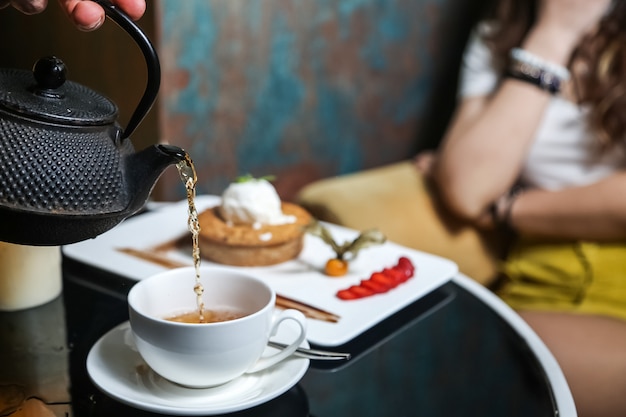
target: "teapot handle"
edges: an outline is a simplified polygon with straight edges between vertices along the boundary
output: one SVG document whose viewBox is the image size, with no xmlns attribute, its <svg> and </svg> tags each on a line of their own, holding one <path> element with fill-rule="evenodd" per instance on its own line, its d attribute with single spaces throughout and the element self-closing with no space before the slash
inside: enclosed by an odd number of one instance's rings
<svg viewBox="0 0 626 417">
<path fill-rule="evenodd" d="M 141 122 L 151 108 L 155 101 L 160 86 L 161 76 L 161 72 L 159 59 L 155 49 L 151 42 L 142 30 L 122 11 L 108 0 L 91 0 L 102 6 L 107 16 L 130 35 L 140 48 L 145 58 L 147 69 L 147 84 L 143 95 L 121 136 L 122 140 L 128 138 Z"/>
</svg>

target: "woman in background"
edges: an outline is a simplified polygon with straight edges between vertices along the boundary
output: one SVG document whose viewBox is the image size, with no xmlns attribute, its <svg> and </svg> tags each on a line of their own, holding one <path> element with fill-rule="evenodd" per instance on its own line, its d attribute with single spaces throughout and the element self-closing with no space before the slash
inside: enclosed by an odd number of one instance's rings
<svg viewBox="0 0 626 417">
<path fill-rule="evenodd" d="M 503 225 L 515 232 L 515 239 L 502 265 L 502 284 L 497 291 L 528 322 L 548 346 L 562 367 L 581 417 L 626 416 L 626 0 L 500 0 L 490 16 L 479 25 L 466 50 L 460 85 L 460 101 L 448 132 L 436 154 L 417 156 L 417 168 L 429 175 L 442 202 L 453 214 L 486 230 Z"/>
</svg>

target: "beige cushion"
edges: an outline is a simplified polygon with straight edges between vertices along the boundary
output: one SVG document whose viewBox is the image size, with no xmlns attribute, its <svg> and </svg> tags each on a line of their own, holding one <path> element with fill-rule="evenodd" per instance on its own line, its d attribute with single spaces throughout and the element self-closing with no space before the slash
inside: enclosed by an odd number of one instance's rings
<svg viewBox="0 0 626 417">
<path fill-rule="evenodd" d="M 495 245 L 492 237 L 483 235 L 473 228 L 460 223 L 437 208 L 424 179 L 416 170 L 411 161 L 405 161 L 352 174 L 325 179 L 309 184 L 300 191 L 296 201 L 310 211 L 316 218 L 358 230 L 377 228 L 383 232 L 389 240 L 399 244 L 451 259 L 458 264 L 460 271 L 484 284 L 490 283 L 495 275 L 498 260 L 491 248 Z"/>
</svg>

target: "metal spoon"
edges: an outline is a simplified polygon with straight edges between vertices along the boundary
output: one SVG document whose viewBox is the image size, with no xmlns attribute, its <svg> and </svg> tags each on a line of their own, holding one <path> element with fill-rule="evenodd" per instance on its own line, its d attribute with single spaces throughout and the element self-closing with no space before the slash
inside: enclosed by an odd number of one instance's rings
<svg viewBox="0 0 626 417">
<path fill-rule="evenodd" d="M 295 356 L 316 360 L 347 360 L 351 357 L 350 353 L 345 353 L 311 349 L 306 348 L 298 347 L 294 353 Z M 279 349 L 285 349 L 288 345 L 279 342 L 269 341 L 268 346 Z"/>
</svg>

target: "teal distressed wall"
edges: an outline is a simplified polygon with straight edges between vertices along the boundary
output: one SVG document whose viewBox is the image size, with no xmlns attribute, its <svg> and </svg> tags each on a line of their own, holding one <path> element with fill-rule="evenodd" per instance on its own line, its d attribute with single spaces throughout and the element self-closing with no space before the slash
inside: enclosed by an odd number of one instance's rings
<svg viewBox="0 0 626 417">
<path fill-rule="evenodd" d="M 163 81 L 159 107 L 160 139 L 184 147 L 195 161 L 200 180 L 198 192 L 219 194 L 232 179 L 241 174 L 276 175 L 275 186 L 287 200 L 303 185 L 318 178 L 347 173 L 411 157 L 417 149 L 436 142 L 449 114 L 456 81 L 456 65 L 474 12 L 470 1 L 454 0 L 162 0 L 157 3 L 160 24 L 158 43 L 163 71 Z M 184 190 L 174 172 L 168 172 L 161 181 L 157 195 L 164 199 L 182 199 Z"/>
</svg>

